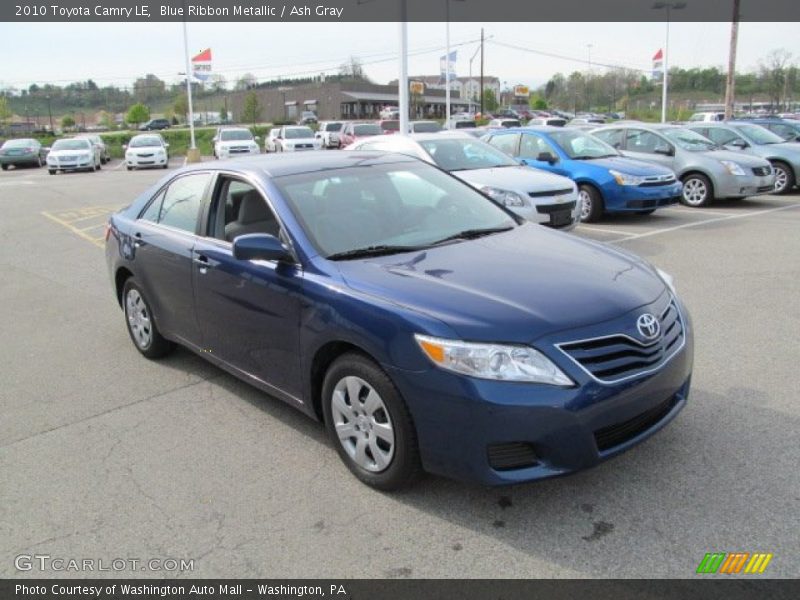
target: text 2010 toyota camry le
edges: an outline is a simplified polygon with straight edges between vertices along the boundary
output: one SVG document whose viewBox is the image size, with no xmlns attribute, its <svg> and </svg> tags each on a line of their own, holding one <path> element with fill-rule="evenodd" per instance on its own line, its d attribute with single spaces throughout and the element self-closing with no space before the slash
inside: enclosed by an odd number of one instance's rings
<svg viewBox="0 0 800 600">
<path fill-rule="evenodd" d="M 692 368 L 692 324 L 668 276 L 631 254 L 526 222 L 468 185 L 429 164 L 399 155 L 343 152 L 253 158 L 191 166 L 166 177 L 110 219 L 105 250 L 112 280 L 134 345 L 148 359 L 163 356 L 178 342 L 246 381 L 323 421 L 342 459 L 359 480 L 388 490 L 409 483 L 421 470 L 485 484 L 503 484 L 537 479 L 587 468 L 636 444 L 668 424 L 687 402 Z"/>
</svg>

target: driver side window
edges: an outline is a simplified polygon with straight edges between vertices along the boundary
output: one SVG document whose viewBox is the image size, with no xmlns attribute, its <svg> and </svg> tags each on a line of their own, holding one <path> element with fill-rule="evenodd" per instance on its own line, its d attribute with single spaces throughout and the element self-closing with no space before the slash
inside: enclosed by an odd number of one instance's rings
<svg viewBox="0 0 800 600">
<path fill-rule="evenodd" d="M 655 154 L 657 148 L 663 148 L 666 144 L 656 135 L 647 131 L 635 129 L 631 129 L 627 131 L 626 140 L 626 148 L 628 151 L 635 152 Z"/>
<path fill-rule="evenodd" d="M 555 149 L 544 139 L 534 135 L 524 134 L 521 141 L 519 155 L 521 158 L 532 159 L 536 160 L 541 153 L 548 153 L 554 157 L 557 157 Z"/>
<path fill-rule="evenodd" d="M 211 217 L 212 221 L 209 230 L 211 236 L 231 243 L 239 235 L 257 233 L 269 234 L 278 237 L 280 230 L 279 224 L 274 214 L 260 192 L 253 186 L 247 182 L 232 178 L 221 177 L 217 185 Z"/>
<path fill-rule="evenodd" d="M 707 132 L 707 136 L 718 145 L 726 145 L 740 139 L 739 136 L 728 130 L 720 128 L 708 128 Z"/>
</svg>

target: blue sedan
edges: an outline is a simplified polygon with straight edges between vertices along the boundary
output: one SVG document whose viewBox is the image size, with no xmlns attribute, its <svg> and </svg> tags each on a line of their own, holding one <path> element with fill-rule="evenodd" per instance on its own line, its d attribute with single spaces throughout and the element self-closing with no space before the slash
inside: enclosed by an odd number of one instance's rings
<svg viewBox="0 0 800 600">
<path fill-rule="evenodd" d="M 393 489 L 406 485 L 423 471 L 486 484 L 507 484 L 555 476 L 587 468 L 628 449 L 660 430 L 686 406 L 693 362 L 692 323 L 670 277 L 631 253 L 528 223 L 467 184 L 428 163 L 388 153 L 342 152 L 267 156 L 194 165 L 171 173 L 109 219 L 105 252 L 114 292 L 135 348 L 148 359 L 161 358 L 179 344 L 278 399 L 323 422 L 343 462 L 358 479 L 378 489 Z"/>
<path fill-rule="evenodd" d="M 683 186 L 673 172 L 666 168 L 621 156 L 617 150 L 593 136 L 576 129 L 553 127 L 534 127 L 494 131 L 483 139 L 514 157 L 524 164 L 571 178 L 578 184 L 581 204 L 581 220 L 589 222 L 598 220 L 604 213 L 631 212 L 641 214 L 651 214 L 659 207 L 679 202 Z"/>
</svg>

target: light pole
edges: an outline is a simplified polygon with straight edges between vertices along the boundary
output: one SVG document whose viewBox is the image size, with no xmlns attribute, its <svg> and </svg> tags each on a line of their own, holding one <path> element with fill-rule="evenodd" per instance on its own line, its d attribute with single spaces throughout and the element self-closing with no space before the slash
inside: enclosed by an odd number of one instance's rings
<svg viewBox="0 0 800 600">
<path fill-rule="evenodd" d="M 445 81 L 446 85 L 445 104 L 445 128 L 450 130 L 451 126 L 450 118 L 451 106 L 450 81 L 450 0 L 445 0 L 446 16 L 446 44 L 445 67 Z M 467 0 L 453 0 L 463 2 Z"/>
<path fill-rule="evenodd" d="M 662 111 L 661 122 L 665 124 L 667 113 L 668 81 L 668 72 L 669 64 L 668 60 L 669 52 L 669 40 L 670 10 L 680 10 L 686 8 L 687 2 L 667 2 L 659 1 L 652 4 L 652 9 L 657 10 L 665 9 L 666 13 L 666 28 L 662 82 Z"/>
<path fill-rule="evenodd" d="M 469 61 L 469 73 L 468 84 L 471 88 L 472 82 L 472 64 L 473 60 L 477 57 L 478 53 L 481 51 L 482 47 L 480 44 L 476 49 L 475 53 L 472 56 Z M 469 97 L 469 112 L 472 113 L 473 100 L 473 96 L 471 94 Z"/>
<path fill-rule="evenodd" d="M 53 120 L 51 106 L 51 99 L 50 95 L 46 95 L 47 102 L 49 119 L 50 127 L 50 133 L 54 132 L 53 125 Z"/>
<path fill-rule="evenodd" d="M 188 48 L 188 39 L 186 19 L 184 16 L 183 25 L 183 31 L 185 58 L 186 81 L 187 93 L 187 100 L 189 116 L 190 136 L 190 146 L 187 152 L 187 162 L 200 162 L 201 157 L 196 145 L 194 125 L 194 118 L 192 92 L 192 81 L 191 83 L 192 73 Z M 186 7 L 186 2 L 184 2 L 184 14 L 188 14 L 188 10 Z"/>
</svg>

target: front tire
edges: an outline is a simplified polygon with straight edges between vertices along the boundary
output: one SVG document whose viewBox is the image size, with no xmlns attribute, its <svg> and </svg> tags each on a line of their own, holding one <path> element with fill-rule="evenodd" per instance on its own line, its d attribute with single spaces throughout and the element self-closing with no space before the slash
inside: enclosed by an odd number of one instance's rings
<svg viewBox="0 0 800 600">
<path fill-rule="evenodd" d="M 50 175 L 54 175 L 56 174 L 56 170 L 50 169 L 48 169 L 48 171 Z"/>
<path fill-rule="evenodd" d="M 683 179 L 683 187 L 681 199 L 682 204 L 695 208 L 707 206 L 712 203 L 714 199 L 713 188 L 709 179 L 705 176 L 701 174 L 691 174 Z"/>
<path fill-rule="evenodd" d="M 147 358 L 152 359 L 161 358 L 173 350 L 173 344 L 164 338 L 159 332 L 151 309 L 137 281 L 131 277 L 125 283 L 123 290 L 123 306 L 127 328 L 132 341 L 139 352 Z"/>
<path fill-rule="evenodd" d="M 2 164 L 1 166 L 0 164 L 0 169 L 1 167 L 3 171 L 7 171 L 8 169 L 8 165 L 6 164 Z"/>
<path fill-rule="evenodd" d="M 775 171 L 775 194 L 784 194 L 790 191 L 795 186 L 795 178 L 791 167 L 787 164 L 781 161 L 773 161 L 772 166 Z"/>
<path fill-rule="evenodd" d="M 599 193 L 593 186 L 585 184 L 579 185 L 578 200 L 581 203 L 580 208 L 580 218 L 581 222 L 595 222 L 600 219 L 604 211 L 604 206 L 603 201 Z"/>
<path fill-rule="evenodd" d="M 338 358 L 327 371 L 323 384 L 322 401 L 326 427 L 340 457 L 359 480 L 374 488 L 388 491 L 407 486 L 421 473 L 421 467 L 416 432 L 410 413 L 399 392 L 384 371 L 374 362 L 361 354 L 349 353 Z"/>
</svg>

